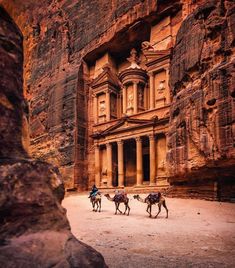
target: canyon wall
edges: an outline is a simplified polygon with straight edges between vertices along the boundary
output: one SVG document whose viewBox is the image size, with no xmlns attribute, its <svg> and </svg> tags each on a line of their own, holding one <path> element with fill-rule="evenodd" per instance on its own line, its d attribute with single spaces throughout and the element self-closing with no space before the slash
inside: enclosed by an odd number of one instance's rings
<svg viewBox="0 0 235 268">
<path fill-rule="evenodd" d="M 197 196 L 203 195 L 213 198 L 214 193 L 220 199 L 229 199 L 234 193 L 234 174 L 235 160 L 234 139 L 235 135 L 234 112 L 234 104 L 235 60 L 234 56 L 235 32 L 235 6 L 234 1 L 207 1 L 184 20 L 178 32 L 171 63 L 170 82 L 172 94 L 171 116 L 168 135 L 168 159 L 170 178 L 170 182 L 179 186 L 176 194 L 180 195 L 181 190 L 187 197 L 187 189 Z"/>
<path fill-rule="evenodd" d="M 38 2 L 26 0 L 23 5 L 18 1 L 7 1 L 3 0 L 2 3 L 15 20 L 21 29 L 25 37 L 24 92 L 30 107 L 30 127 L 31 155 L 36 158 L 47 161 L 56 165 L 60 168 L 67 188 L 77 187 L 84 190 L 88 185 L 87 162 L 87 151 L 91 143 L 88 137 L 87 114 L 87 106 L 88 98 L 84 85 L 82 58 L 89 52 L 111 40 L 114 35 L 135 22 L 148 15 L 156 9 L 156 1 L 150 0 L 146 1 L 136 0 L 112 1 L 108 0 L 100 1 L 88 1 L 84 0 L 78 1 L 67 0 L 57 1 Z"/>
<path fill-rule="evenodd" d="M 102 256 L 92 248 L 77 240 L 71 233 L 65 209 L 60 205 L 65 193 L 60 173 L 56 167 L 41 161 L 29 158 L 25 141 L 27 134 L 27 106 L 23 96 L 23 40 L 21 32 L 14 22 L 0 5 L 0 56 L 1 60 L 0 89 L 0 199 L 0 267 L 50 267 L 54 266 L 61 267 L 107 267 Z"/>
</svg>

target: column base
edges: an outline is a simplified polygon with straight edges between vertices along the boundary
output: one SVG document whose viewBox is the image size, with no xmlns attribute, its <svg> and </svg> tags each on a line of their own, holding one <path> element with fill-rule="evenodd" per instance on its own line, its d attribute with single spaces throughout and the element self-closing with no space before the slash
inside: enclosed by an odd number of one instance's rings
<svg viewBox="0 0 235 268">
<path fill-rule="evenodd" d="M 135 187 L 143 187 L 143 184 L 136 184 Z"/>
<path fill-rule="evenodd" d="M 156 186 L 156 183 L 154 182 L 150 182 L 149 186 Z"/>
</svg>

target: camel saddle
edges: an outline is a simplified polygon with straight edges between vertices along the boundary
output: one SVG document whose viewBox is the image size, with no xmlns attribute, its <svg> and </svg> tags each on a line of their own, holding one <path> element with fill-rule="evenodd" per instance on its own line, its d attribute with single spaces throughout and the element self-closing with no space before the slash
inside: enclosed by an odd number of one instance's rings
<svg viewBox="0 0 235 268">
<path fill-rule="evenodd" d="M 161 193 L 159 192 L 157 193 L 151 193 L 147 196 L 146 200 L 147 199 L 152 203 L 158 203 L 160 199 L 161 195 Z"/>
</svg>

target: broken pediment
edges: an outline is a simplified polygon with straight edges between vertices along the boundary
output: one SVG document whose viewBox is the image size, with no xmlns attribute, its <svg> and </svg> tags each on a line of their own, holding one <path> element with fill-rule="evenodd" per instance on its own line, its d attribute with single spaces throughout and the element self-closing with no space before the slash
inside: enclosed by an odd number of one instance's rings
<svg viewBox="0 0 235 268">
<path fill-rule="evenodd" d="M 149 63 L 165 60 L 163 59 L 170 57 L 171 51 L 171 49 L 161 50 L 154 50 L 150 49 L 152 50 L 143 50 L 143 53 L 146 58 L 147 63 L 146 64 L 148 67 Z"/>
<path fill-rule="evenodd" d="M 91 87 L 94 88 L 94 89 L 106 84 L 108 84 L 116 88 L 120 87 L 119 86 L 119 83 L 118 78 L 111 70 L 109 66 L 105 66 L 104 68 L 103 66 L 103 72 L 96 77 L 91 84 Z"/>
</svg>

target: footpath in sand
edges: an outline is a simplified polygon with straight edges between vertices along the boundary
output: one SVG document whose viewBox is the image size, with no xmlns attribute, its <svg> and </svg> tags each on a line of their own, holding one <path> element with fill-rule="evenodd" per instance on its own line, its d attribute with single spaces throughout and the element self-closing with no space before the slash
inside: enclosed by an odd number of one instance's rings
<svg viewBox="0 0 235 268">
<path fill-rule="evenodd" d="M 71 225 L 72 232 L 77 238 L 93 247 L 103 255 L 107 264 L 111 268 L 118 267 L 131 267 L 136 268 L 159 267 L 235 267 L 235 204 L 186 199 L 166 198 L 167 205 L 169 209 L 169 219 L 165 218 L 166 214 L 163 207 L 158 219 L 150 219 L 146 211 L 146 204 L 141 203 L 133 199 L 133 195 L 129 195 L 131 211 L 130 216 L 120 215 L 114 215 L 114 203 L 109 201 L 103 195 L 102 200 L 102 212 L 93 212 L 87 195 L 70 195 L 64 199 L 63 205 L 67 210 L 67 215 Z M 153 215 L 157 214 L 157 206 L 153 206 Z M 120 207 L 123 212 L 125 207 L 122 203 Z M 147 195 L 140 195 L 143 197 Z"/>
</svg>

